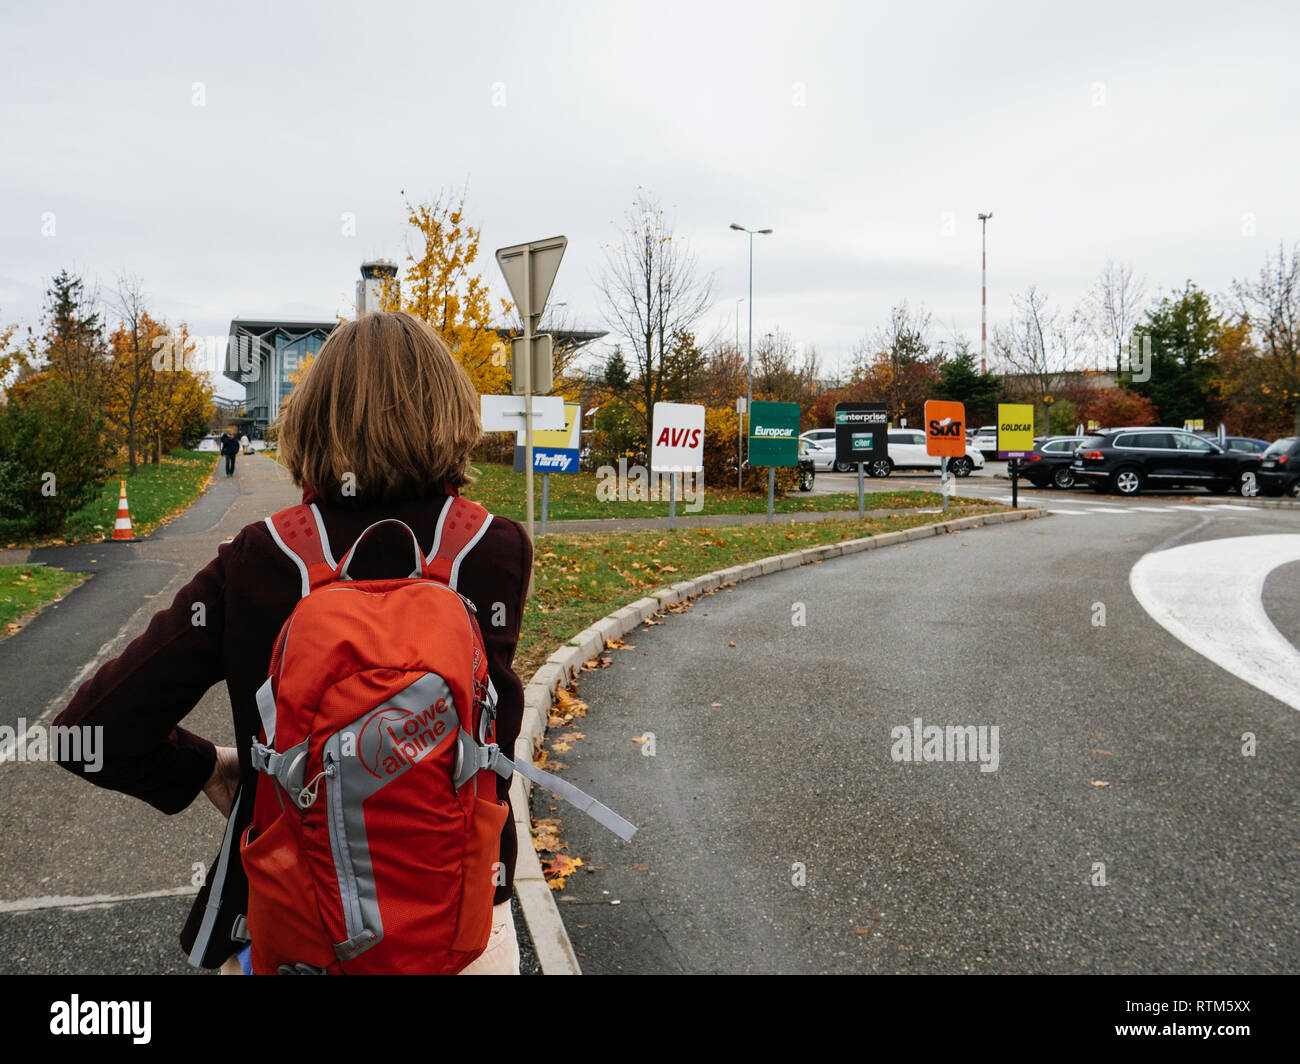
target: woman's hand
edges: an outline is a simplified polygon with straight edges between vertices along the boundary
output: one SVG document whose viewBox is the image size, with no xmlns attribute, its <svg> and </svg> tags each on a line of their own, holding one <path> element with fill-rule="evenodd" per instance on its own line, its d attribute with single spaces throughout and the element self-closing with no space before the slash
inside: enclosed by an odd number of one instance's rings
<svg viewBox="0 0 1300 1064">
<path fill-rule="evenodd" d="M 216 763 L 210 777 L 203 787 L 203 792 L 222 815 L 229 818 L 232 808 L 234 795 L 239 781 L 240 770 L 237 749 L 229 747 L 216 747 Z"/>
</svg>

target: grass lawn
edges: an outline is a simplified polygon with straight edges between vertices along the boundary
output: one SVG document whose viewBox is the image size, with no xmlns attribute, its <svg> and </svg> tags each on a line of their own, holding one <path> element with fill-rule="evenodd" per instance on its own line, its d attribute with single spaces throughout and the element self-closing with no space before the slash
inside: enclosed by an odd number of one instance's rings
<svg viewBox="0 0 1300 1064">
<path fill-rule="evenodd" d="M 1007 506 L 984 504 L 950 508 L 946 514 L 900 515 L 876 518 L 643 532 L 605 532 L 548 536 L 535 544 L 534 594 L 525 611 L 523 628 L 515 660 L 515 671 L 525 681 L 557 648 L 601 618 L 656 589 L 731 566 L 808 547 L 900 530 L 960 517 L 1009 510 Z"/>
<path fill-rule="evenodd" d="M 134 476 L 114 475 L 101 487 L 99 495 L 70 515 L 62 529 L 41 540 L 20 530 L 15 522 L 0 522 L 0 541 L 9 546 L 91 542 L 111 537 L 116 518 L 121 479 L 125 479 L 134 534 L 138 537 L 147 535 L 188 508 L 202 492 L 216 467 L 218 454 L 177 449 L 162 458 L 159 465 L 140 464 Z"/>
<path fill-rule="evenodd" d="M 88 578 L 88 574 L 64 571 L 43 566 L 0 566 L 0 639 L 19 631 L 41 608 L 57 600 Z"/>
<path fill-rule="evenodd" d="M 555 474 L 550 477 L 549 500 L 549 520 L 601 519 L 621 517 L 667 517 L 669 509 L 668 501 L 648 502 L 602 501 L 597 494 L 599 479 L 592 471 L 575 474 Z M 489 511 L 520 521 L 524 521 L 525 474 L 513 472 L 510 467 L 491 463 L 476 463 L 470 471 L 476 482 L 462 493 L 485 506 Z M 767 496 L 742 493 L 733 488 L 709 486 L 704 491 L 702 514 L 766 513 Z M 797 491 L 775 499 L 775 513 L 857 510 L 857 492 L 826 495 L 806 495 Z M 925 491 L 867 492 L 866 508 L 887 509 L 937 506 L 941 501 L 940 493 Z M 535 519 L 540 521 L 542 485 L 540 473 L 534 479 Z M 691 514 L 679 498 L 676 512 L 682 517 Z"/>
</svg>

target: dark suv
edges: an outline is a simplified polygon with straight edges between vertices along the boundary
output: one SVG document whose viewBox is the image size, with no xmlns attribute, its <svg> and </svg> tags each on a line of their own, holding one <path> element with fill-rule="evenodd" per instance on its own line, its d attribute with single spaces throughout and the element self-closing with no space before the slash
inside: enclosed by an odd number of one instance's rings
<svg viewBox="0 0 1300 1064">
<path fill-rule="evenodd" d="M 1278 440 L 1269 446 L 1262 456 L 1258 478 L 1261 492 L 1266 495 L 1286 495 L 1300 498 L 1300 438 L 1290 437 Z"/>
<path fill-rule="evenodd" d="M 1077 479 L 1086 482 L 1097 492 L 1110 491 L 1125 496 L 1135 496 L 1145 488 L 1204 487 L 1218 494 L 1234 489 L 1244 495 L 1256 494 L 1260 455 L 1223 450 L 1217 444 L 1190 431 L 1168 427 L 1141 427 L 1105 430 L 1085 439 L 1076 450 L 1071 470 Z"/>
</svg>

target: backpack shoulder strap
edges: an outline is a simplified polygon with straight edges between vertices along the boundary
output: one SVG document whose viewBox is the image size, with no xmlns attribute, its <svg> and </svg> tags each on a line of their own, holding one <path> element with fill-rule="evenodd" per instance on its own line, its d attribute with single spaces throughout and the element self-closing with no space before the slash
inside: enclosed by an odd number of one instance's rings
<svg viewBox="0 0 1300 1064">
<path fill-rule="evenodd" d="M 482 506 L 456 495 L 450 495 L 444 504 L 437 523 L 433 546 L 425 561 L 434 578 L 456 590 L 461 565 L 472 549 L 483 536 L 492 520 L 492 515 Z"/>
<path fill-rule="evenodd" d="M 337 566 L 332 556 L 322 518 L 316 504 L 294 506 L 267 517 L 265 521 L 273 539 L 298 567 L 301 577 L 301 593 L 304 598 L 309 592 L 330 580 Z"/>
</svg>

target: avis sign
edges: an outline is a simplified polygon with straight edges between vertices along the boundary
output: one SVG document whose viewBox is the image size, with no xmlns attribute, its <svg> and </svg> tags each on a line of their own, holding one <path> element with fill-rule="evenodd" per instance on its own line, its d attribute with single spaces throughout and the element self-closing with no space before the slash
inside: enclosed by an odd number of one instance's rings
<svg viewBox="0 0 1300 1064">
<path fill-rule="evenodd" d="M 652 428 L 651 470 L 657 472 L 682 473 L 703 472 L 703 453 L 705 410 L 703 405 L 659 402 L 654 405 Z"/>
</svg>

